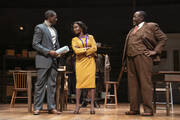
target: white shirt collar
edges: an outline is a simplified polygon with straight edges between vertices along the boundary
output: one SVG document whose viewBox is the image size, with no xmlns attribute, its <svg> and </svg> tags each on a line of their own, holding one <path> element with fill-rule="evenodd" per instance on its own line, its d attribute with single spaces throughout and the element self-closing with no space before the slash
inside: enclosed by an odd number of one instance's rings
<svg viewBox="0 0 180 120">
<path fill-rule="evenodd" d="M 140 29 L 144 24 L 144 22 L 142 22 L 138 25 L 138 29 Z"/>
<path fill-rule="evenodd" d="M 45 19 L 45 24 L 49 27 L 51 27 L 52 24 L 46 20 Z"/>
</svg>

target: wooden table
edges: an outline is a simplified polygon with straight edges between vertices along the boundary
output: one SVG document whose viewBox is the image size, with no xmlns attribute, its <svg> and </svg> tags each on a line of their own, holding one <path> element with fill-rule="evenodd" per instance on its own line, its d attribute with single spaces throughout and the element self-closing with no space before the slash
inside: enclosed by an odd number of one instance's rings
<svg viewBox="0 0 180 120">
<path fill-rule="evenodd" d="M 37 77 L 37 71 L 35 70 L 9 70 L 9 73 L 18 72 L 27 72 L 27 83 L 28 91 L 27 89 L 28 99 L 28 112 L 32 112 L 32 77 Z M 59 102 L 60 104 L 60 111 L 62 111 L 63 104 L 63 100 L 60 99 L 60 94 L 61 96 L 60 91 L 60 86 L 62 89 L 62 93 L 64 90 L 64 85 L 61 85 L 61 83 L 65 82 L 61 80 L 63 80 L 62 77 L 65 73 L 69 73 L 67 71 L 60 69 L 58 69 L 58 73 L 56 83 L 56 106 L 59 111 Z"/>
<path fill-rule="evenodd" d="M 163 74 L 164 76 L 164 80 L 166 83 L 166 90 L 167 88 L 166 93 L 166 100 L 167 104 L 166 108 L 167 106 L 167 112 L 166 110 L 168 117 L 170 115 L 170 111 L 169 98 L 169 91 L 170 87 L 169 89 L 169 84 L 175 82 L 180 82 L 180 71 L 159 71 L 159 74 Z"/>
</svg>

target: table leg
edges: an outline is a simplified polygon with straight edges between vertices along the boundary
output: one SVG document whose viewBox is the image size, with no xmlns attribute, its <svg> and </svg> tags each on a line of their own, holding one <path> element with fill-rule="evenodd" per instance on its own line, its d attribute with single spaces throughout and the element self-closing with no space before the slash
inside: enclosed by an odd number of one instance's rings
<svg viewBox="0 0 180 120">
<path fill-rule="evenodd" d="M 62 73 L 61 76 L 61 87 L 60 94 L 61 98 L 60 103 L 60 110 L 62 113 L 64 106 L 64 74 L 66 73 Z"/>
<path fill-rule="evenodd" d="M 59 110 L 59 100 L 60 98 L 59 99 L 60 95 L 60 84 L 61 78 L 61 74 L 62 73 L 58 72 L 56 83 L 56 109 Z"/>
<path fill-rule="evenodd" d="M 167 112 L 167 116 L 171 115 L 170 114 L 170 110 L 169 99 L 169 82 L 166 82 L 166 102 L 167 106 L 166 107 L 167 111 L 165 112 Z"/>
<path fill-rule="evenodd" d="M 31 96 L 32 90 L 31 92 L 32 86 L 32 77 L 30 72 L 28 72 L 27 75 L 27 85 L 28 89 L 27 93 L 28 95 L 28 112 L 32 112 L 32 103 L 31 98 L 32 94 Z"/>
</svg>

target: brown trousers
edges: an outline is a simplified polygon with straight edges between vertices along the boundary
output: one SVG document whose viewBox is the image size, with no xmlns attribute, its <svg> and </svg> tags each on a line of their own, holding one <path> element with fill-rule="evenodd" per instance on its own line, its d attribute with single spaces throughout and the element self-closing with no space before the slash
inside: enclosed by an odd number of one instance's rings
<svg viewBox="0 0 180 120">
<path fill-rule="evenodd" d="M 152 99 L 153 95 L 152 90 L 152 83 L 151 79 L 152 73 L 152 69 L 153 63 L 152 58 L 148 57 L 144 55 L 138 55 L 134 57 L 127 57 L 128 76 L 129 97 L 130 99 L 130 110 L 133 111 L 140 111 L 140 98 L 142 95 L 143 102 L 144 112 L 153 112 L 152 105 Z"/>
</svg>

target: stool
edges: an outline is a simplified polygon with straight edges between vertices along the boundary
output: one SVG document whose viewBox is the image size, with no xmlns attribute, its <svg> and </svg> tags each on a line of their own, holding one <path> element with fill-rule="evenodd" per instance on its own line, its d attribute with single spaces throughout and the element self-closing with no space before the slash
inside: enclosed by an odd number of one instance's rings
<svg viewBox="0 0 180 120">
<path fill-rule="evenodd" d="M 105 82 L 106 88 L 106 93 L 105 98 L 104 107 L 111 106 L 115 106 L 117 109 L 117 86 L 118 82 L 108 81 Z M 107 103 L 107 101 L 108 97 L 112 97 L 111 96 L 115 98 L 115 103 L 113 104 Z M 113 85 L 114 87 L 114 94 L 108 94 L 108 90 L 110 85 Z"/>
</svg>

